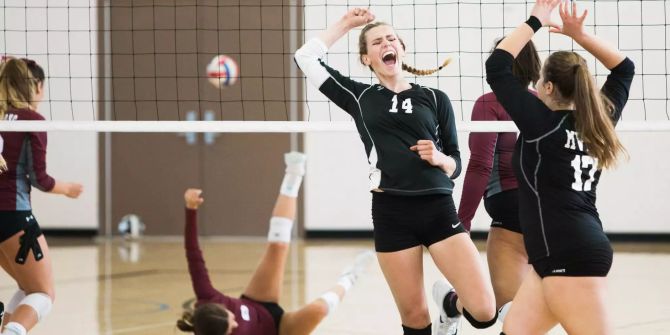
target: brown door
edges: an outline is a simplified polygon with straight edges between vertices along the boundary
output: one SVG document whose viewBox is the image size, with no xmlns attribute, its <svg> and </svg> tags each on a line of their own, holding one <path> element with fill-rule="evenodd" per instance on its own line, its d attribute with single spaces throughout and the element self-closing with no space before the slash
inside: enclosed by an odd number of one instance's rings
<svg viewBox="0 0 670 335">
<path fill-rule="evenodd" d="M 289 150 L 289 136 L 285 134 L 220 134 L 211 145 L 205 144 L 202 174 L 205 181 L 204 190 L 208 204 L 203 214 L 203 232 L 210 235 L 231 235 L 262 236 L 267 234 L 268 224 L 284 173 L 283 153 Z"/>
<path fill-rule="evenodd" d="M 115 1 L 111 3 L 111 41 L 113 120 L 185 120 L 192 110 L 197 120 L 288 120 L 289 72 L 291 61 L 288 34 L 298 34 L 295 30 L 287 29 L 290 8 L 264 1 L 263 5 L 219 6 L 176 5 L 172 2 L 159 6 L 150 6 L 151 1 Z M 149 235 L 180 235 L 183 227 L 183 192 L 186 187 L 202 187 L 206 201 L 200 214 L 203 234 L 265 236 L 272 208 L 283 174 L 283 153 L 289 150 L 289 134 L 219 134 L 205 141 L 205 135 L 197 134 L 197 144 L 188 145 L 184 137 L 176 134 L 116 134 L 112 136 L 112 224 L 117 223 L 123 215 L 130 213 L 138 214 L 144 221 Z M 235 85 L 222 90 L 213 87 L 206 79 L 206 65 L 216 54 L 225 54 L 238 61 L 241 77 Z"/>
</svg>

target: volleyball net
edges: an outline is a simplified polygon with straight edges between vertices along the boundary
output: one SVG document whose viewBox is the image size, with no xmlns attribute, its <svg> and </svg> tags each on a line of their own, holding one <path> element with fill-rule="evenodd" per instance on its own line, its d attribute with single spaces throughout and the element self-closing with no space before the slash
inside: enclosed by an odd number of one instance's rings
<svg viewBox="0 0 670 335">
<path fill-rule="evenodd" d="M 3 0 L 0 18 L 0 54 L 33 59 L 44 68 L 47 76 L 44 100 L 38 110 L 50 123 L 0 123 L 1 130 L 143 131 L 152 132 L 192 131 L 199 132 L 290 132 L 354 130 L 351 118 L 307 82 L 293 61 L 293 54 L 298 47 L 339 19 L 351 7 L 369 7 L 379 20 L 392 24 L 407 46 L 407 63 L 419 68 L 436 68 L 445 58 L 452 58 L 451 64 L 433 75 L 418 77 L 407 74 L 411 82 L 444 90 L 451 99 L 461 130 L 482 131 L 514 129 L 509 123 L 469 123 L 472 108 L 477 98 L 490 90 L 485 80 L 484 64 L 496 39 L 508 33 L 526 19 L 534 1 L 461 1 L 444 0 L 432 1 L 385 0 L 367 1 L 283 0 L 269 1 L 159 0 Z M 615 45 L 636 63 L 637 73 L 620 130 L 670 131 L 668 66 L 670 62 L 667 0 L 578 1 L 579 8 L 589 10 L 587 29 Z M 331 66 L 361 82 L 376 82 L 374 75 L 358 61 L 358 35 L 361 29 L 356 29 L 332 46 L 325 60 Z M 576 50 L 585 56 L 600 85 L 609 71 L 568 38 L 542 30 L 534 39 L 542 59 L 554 50 Z M 237 61 L 239 77 L 234 84 L 219 89 L 210 83 L 206 67 L 220 53 Z"/>
</svg>

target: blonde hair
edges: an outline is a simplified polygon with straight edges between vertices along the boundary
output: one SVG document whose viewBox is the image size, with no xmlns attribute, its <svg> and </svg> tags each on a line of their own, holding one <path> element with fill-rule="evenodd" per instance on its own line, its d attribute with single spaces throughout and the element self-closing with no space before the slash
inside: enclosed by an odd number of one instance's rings
<svg viewBox="0 0 670 335">
<path fill-rule="evenodd" d="M 0 119 L 4 119 L 6 113 L 10 108 L 21 109 L 31 109 L 35 94 L 38 88 L 39 82 L 33 75 L 25 61 L 18 59 L 10 58 L 0 64 Z"/>
<path fill-rule="evenodd" d="M 598 168 L 603 169 L 615 167 L 618 155 L 622 153 L 627 156 L 626 149 L 620 141 L 614 129 L 614 122 L 611 117 L 614 111 L 613 104 L 598 90 L 584 58 L 575 52 L 559 51 L 550 55 L 545 64 L 543 71 L 544 81 L 553 83 L 557 88 L 562 98 L 574 102 L 576 108 L 574 113 L 576 130 L 587 148 L 588 154 L 598 160 Z"/>
<path fill-rule="evenodd" d="M 374 28 L 381 26 L 391 26 L 384 22 L 374 22 L 366 25 L 361 31 L 359 38 L 359 59 L 362 64 L 365 65 L 363 61 L 363 56 L 367 54 L 367 42 L 366 35 L 368 31 Z M 447 58 L 442 65 L 437 68 L 428 70 L 424 70 L 418 69 L 403 62 L 402 67 L 403 70 L 415 75 L 419 76 L 423 76 L 432 74 L 439 71 L 445 67 L 451 62 L 451 58 Z M 404 42 L 399 36 L 398 38 L 404 50 L 406 49 Z M 373 73 L 374 69 L 370 66 L 368 66 Z"/>
</svg>

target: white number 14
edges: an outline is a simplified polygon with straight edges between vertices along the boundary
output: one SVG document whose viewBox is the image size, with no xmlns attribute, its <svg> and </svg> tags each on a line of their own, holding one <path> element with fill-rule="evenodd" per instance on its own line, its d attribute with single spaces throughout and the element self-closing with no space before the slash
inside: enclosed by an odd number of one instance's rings
<svg viewBox="0 0 670 335">
<path fill-rule="evenodd" d="M 413 110 L 412 104 L 410 98 L 406 98 L 408 99 L 403 100 L 401 107 L 406 114 L 411 114 Z M 398 111 L 397 107 L 398 101 L 397 95 L 394 95 L 392 99 L 392 106 L 389 112 L 393 113 L 397 113 Z"/>
</svg>

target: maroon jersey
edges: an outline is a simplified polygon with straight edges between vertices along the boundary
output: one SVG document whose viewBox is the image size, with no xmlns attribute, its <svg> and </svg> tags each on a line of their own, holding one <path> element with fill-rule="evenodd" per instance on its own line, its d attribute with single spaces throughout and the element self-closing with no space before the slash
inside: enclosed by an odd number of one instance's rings
<svg viewBox="0 0 670 335">
<path fill-rule="evenodd" d="M 272 316 L 265 307 L 253 301 L 242 298 L 238 299 L 227 296 L 217 290 L 212 286 L 201 250 L 199 246 L 197 227 L 197 210 L 186 209 L 186 221 L 184 237 L 187 261 L 194 291 L 197 299 L 196 306 L 205 303 L 216 303 L 224 305 L 228 310 L 235 314 L 235 318 L 239 326 L 230 335 L 277 335 L 278 333 Z"/>
<path fill-rule="evenodd" d="M 47 132 L 0 132 L 0 136 L 4 139 L 4 146 L 2 150 L 2 155 L 7 163 L 8 170 L 0 174 L 0 210 L 6 211 L 31 210 L 30 196 L 31 186 L 46 192 L 52 191 L 56 181 L 46 173 L 46 164 Z M 41 114 L 29 109 L 11 109 L 6 112 L 3 122 L 10 122 L 18 120 L 44 120 Z"/>
<path fill-rule="evenodd" d="M 518 133 L 512 132 L 490 133 L 482 133 L 472 132 L 469 136 L 469 146 L 471 153 L 465 176 L 462 196 L 458 212 L 459 218 L 466 229 L 470 230 L 472 220 L 483 196 L 489 197 L 501 192 L 518 188 L 518 184 L 512 166 L 512 158 Z M 511 121 L 510 117 L 497 100 L 493 93 L 487 93 L 479 98 L 475 103 L 471 117 L 472 121 Z"/>
</svg>

